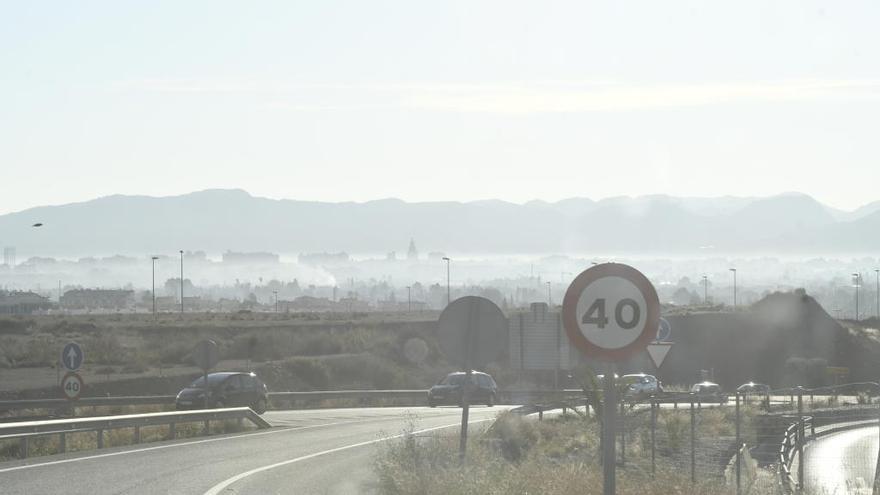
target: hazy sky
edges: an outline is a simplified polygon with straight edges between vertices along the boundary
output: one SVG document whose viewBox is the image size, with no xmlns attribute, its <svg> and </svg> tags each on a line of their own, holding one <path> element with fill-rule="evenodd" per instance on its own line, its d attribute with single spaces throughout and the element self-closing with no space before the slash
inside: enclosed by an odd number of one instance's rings
<svg viewBox="0 0 880 495">
<path fill-rule="evenodd" d="M 880 170 L 880 28 L 880 1 L 599 2 L 429 1 L 332 1 L 227 2 L 211 1 L 2 2 L 0 25 L 0 213 L 115 194 L 169 195 L 216 187 L 238 187 L 260 196 L 337 201 L 397 197 L 408 200 L 499 198 L 514 201 L 660 193 L 691 196 L 764 195 L 801 190 L 831 205 L 850 209 L 879 198 Z"/>
</svg>

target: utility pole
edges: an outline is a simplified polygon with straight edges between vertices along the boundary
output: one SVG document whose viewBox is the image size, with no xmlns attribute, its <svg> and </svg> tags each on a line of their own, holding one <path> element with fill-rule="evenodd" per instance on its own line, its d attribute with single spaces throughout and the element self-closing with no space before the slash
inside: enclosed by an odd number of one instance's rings
<svg viewBox="0 0 880 495">
<path fill-rule="evenodd" d="M 703 275 L 702 277 L 704 286 L 704 304 L 708 306 L 709 305 L 708 298 L 708 280 L 707 275 Z"/>
<path fill-rule="evenodd" d="M 275 301 L 275 313 L 278 313 L 278 292 L 277 290 L 273 290 L 273 293 Z"/>
<path fill-rule="evenodd" d="M 411 286 L 407 286 L 408 296 L 408 312 L 411 312 Z"/>
<path fill-rule="evenodd" d="M 551 309 L 552 307 L 551 285 L 551 284 L 550 280 L 546 282 L 548 293 L 548 309 Z"/>
<path fill-rule="evenodd" d="M 876 286 L 875 290 L 877 302 L 876 305 L 876 316 L 879 321 L 880 319 L 880 269 L 875 269 L 876 279 Z"/>
<path fill-rule="evenodd" d="M 737 269 L 735 268 L 731 268 L 729 269 L 733 274 L 733 307 L 734 311 L 736 310 L 737 306 Z"/>
<path fill-rule="evenodd" d="M 157 313 L 156 310 L 156 305 L 155 282 L 155 262 L 159 259 L 158 256 L 151 256 L 152 264 L 152 312 L 155 319 Z"/>
<path fill-rule="evenodd" d="M 859 289 L 861 277 L 860 273 L 854 273 L 852 274 L 855 279 L 855 290 L 856 288 L 855 297 L 855 321 L 859 321 Z"/>
<path fill-rule="evenodd" d="M 181 316 L 184 312 L 184 285 L 183 266 L 184 250 L 179 250 L 180 256 L 180 308 Z"/>
</svg>

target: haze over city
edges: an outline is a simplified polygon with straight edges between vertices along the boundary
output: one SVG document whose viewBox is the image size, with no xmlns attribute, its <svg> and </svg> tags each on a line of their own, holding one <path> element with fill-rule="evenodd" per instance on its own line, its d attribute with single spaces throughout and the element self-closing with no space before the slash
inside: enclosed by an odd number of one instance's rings
<svg viewBox="0 0 880 495">
<path fill-rule="evenodd" d="M 880 150 L 876 133 L 880 101 L 880 2 L 865 0 L 630 1 L 412 0 L 6 2 L 0 16 L 0 487 L 2 494 L 218 494 L 763 495 L 880 493 Z"/>
</svg>

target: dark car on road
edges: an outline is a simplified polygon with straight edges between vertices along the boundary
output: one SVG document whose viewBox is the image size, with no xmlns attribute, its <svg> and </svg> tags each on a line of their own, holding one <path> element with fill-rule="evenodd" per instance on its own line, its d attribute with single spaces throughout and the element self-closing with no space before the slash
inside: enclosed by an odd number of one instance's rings
<svg viewBox="0 0 880 495">
<path fill-rule="evenodd" d="M 771 390 L 769 386 L 765 384 L 757 383 L 753 382 L 749 382 L 741 385 L 737 388 L 737 392 L 741 394 L 748 395 L 769 395 Z"/>
<path fill-rule="evenodd" d="M 188 409 L 211 408 L 238 407 L 249 407 L 259 414 L 263 414 L 267 410 L 268 400 L 268 391 L 266 385 L 252 372 L 215 372 L 207 375 L 207 387 L 204 376 L 200 377 L 178 393 L 175 403 L 176 409 L 181 410 Z"/>
<path fill-rule="evenodd" d="M 455 372 L 449 374 L 428 391 L 428 406 L 433 407 L 440 405 L 461 405 L 466 374 L 462 372 Z M 497 385 L 492 377 L 485 373 L 473 371 L 471 377 L 471 387 L 469 391 L 469 404 L 485 404 L 491 407 L 497 402 Z"/>
<path fill-rule="evenodd" d="M 705 381 L 700 383 L 694 384 L 689 391 L 694 394 L 703 402 L 717 402 L 722 405 L 728 401 L 728 397 L 723 392 L 720 386 L 716 383 Z"/>
</svg>

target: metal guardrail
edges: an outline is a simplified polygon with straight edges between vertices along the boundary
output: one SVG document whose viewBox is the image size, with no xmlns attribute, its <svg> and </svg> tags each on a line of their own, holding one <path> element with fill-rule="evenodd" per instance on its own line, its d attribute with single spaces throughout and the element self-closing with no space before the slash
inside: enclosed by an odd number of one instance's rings
<svg viewBox="0 0 880 495">
<path fill-rule="evenodd" d="M 92 397 L 82 398 L 75 401 L 71 401 L 64 399 L 36 399 L 10 400 L 0 401 L 0 411 L 6 411 L 32 409 L 62 409 L 73 407 L 110 406 L 143 405 L 165 405 L 174 403 L 175 396 L 170 395 L 168 396 L 130 396 L 108 397 Z"/>
<path fill-rule="evenodd" d="M 74 401 L 58 398 L 13 400 L 0 401 L 0 412 L 33 409 L 66 410 L 73 407 L 127 406 L 136 405 L 173 405 L 175 400 L 175 395 L 151 396 L 87 397 Z M 320 391 L 270 392 L 269 399 L 277 404 L 280 401 L 313 403 L 325 400 L 393 400 L 406 402 L 410 405 L 422 405 L 427 403 L 427 390 L 344 390 Z M 580 389 L 547 390 L 498 390 L 498 403 L 512 405 L 543 403 L 552 403 L 569 400 L 586 400 L 590 396 Z M 711 397 L 696 395 L 686 392 L 663 392 L 649 396 L 626 401 L 632 403 L 646 402 L 650 400 L 656 403 L 671 404 L 677 408 L 678 404 L 686 405 L 693 401 L 699 406 L 712 403 L 727 402 L 727 396 Z"/>
<path fill-rule="evenodd" d="M 270 401 L 305 401 L 309 402 L 327 400 L 364 400 L 368 399 L 379 400 L 387 399 L 385 400 L 403 399 L 426 403 L 427 399 L 427 390 L 338 390 L 334 391 L 314 391 L 292 392 L 271 392 L 269 395 Z"/>
<path fill-rule="evenodd" d="M 68 419 L 35 421 L 11 423 L 0 423 L 0 440 L 9 440 L 18 439 L 20 443 L 19 454 L 22 459 L 29 456 L 29 438 L 51 435 L 60 435 L 59 449 L 60 453 L 66 452 L 66 435 L 70 433 L 89 432 L 97 432 L 97 448 L 103 448 L 105 430 L 128 428 L 134 428 L 134 443 L 140 443 L 140 427 L 169 425 L 169 439 L 176 438 L 176 424 L 202 422 L 205 426 L 203 431 L 205 435 L 210 434 L 210 421 L 239 420 L 247 419 L 259 429 L 268 428 L 272 426 L 252 410 L 246 407 L 140 414 Z"/>
<path fill-rule="evenodd" d="M 121 406 L 138 405 L 170 405 L 175 403 L 175 395 L 154 396 L 88 397 L 73 401 L 62 399 L 33 399 L 0 401 L 0 412 L 33 409 L 54 409 L 61 410 L 73 407 Z M 325 400 L 392 400 L 405 401 L 411 404 L 427 404 L 427 390 L 345 390 L 321 391 L 269 392 L 270 402 L 288 401 L 317 402 Z M 504 390 L 498 392 L 499 403 L 510 404 L 519 404 L 535 402 L 545 402 L 561 400 L 584 396 L 582 390 L 572 389 L 570 390 Z"/>
<path fill-rule="evenodd" d="M 792 493 L 799 487 L 791 472 L 791 466 L 794 458 L 794 454 L 801 450 L 806 440 L 806 430 L 808 429 L 814 433 L 812 416 L 791 416 L 793 421 L 785 430 L 778 454 L 778 465 L 780 481 L 781 486 L 784 493 Z M 803 463 L 803 458 L 798 460 Z"/>
</svg>

